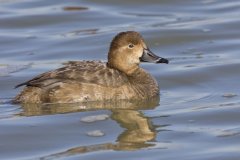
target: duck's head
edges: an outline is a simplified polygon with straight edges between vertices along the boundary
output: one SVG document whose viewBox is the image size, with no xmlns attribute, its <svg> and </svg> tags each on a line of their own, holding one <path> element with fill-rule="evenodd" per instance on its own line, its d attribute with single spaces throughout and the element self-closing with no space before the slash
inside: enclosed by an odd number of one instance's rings
<svg viewBox="0 0 240 160">
<path fill-rule="evenodd" d="M 138 32 L 132 31 L 128 31 L 126 32 L 122 32 L 118 34 L 118 35 L 114 37 L 111 43 L 108 55 L 108 65 L 113 68 L 117 69 L 129 75 L 135 72 L 139 67 L 140 62 L 161 63 L 168 63 L 168 60 L 158 56 L 151 52 L 145 43 L 143 38 L 142 37 Z"/>
</svg>

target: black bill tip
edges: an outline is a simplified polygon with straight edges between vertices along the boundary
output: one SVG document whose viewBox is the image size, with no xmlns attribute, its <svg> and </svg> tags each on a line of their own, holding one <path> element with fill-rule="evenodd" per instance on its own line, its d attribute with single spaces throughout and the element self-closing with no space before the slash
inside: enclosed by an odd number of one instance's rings
<svg viewBox="0 0 240 160">
<path fill-rule="evenodd" d="M 164 63 L 168 64 L 169 62 L 170 61 L 164 58 L 160 58 L 155 62 L 158 63 Z"/>
</svg>

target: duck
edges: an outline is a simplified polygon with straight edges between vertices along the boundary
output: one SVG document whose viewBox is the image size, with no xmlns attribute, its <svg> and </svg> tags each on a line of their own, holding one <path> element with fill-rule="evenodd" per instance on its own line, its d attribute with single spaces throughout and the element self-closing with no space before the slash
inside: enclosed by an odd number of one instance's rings
<svg viewBox="0 0 240 160">
<path fill-rule="evenodd" d="M 26 82 L 17 85 L 15 88 L 25 86 L 21 92 L 13 99 L 13 103 L 20 103 L 25 104 L 29 103 L 33 104 L 38 103 L 38 104 L 49 103 L 71 103 L 99 101 L 131 100 L 146 100 L 159 95 L 159 85 L 153 76 L 142 68 L 140 66 L 140 62 L 146 62 L 158 64 L 161 63 L 169 64 L 168 60 L 153 53 L 147 46 L 142 36 L 137 31 L 124 31 L 126 32 L 121 32 L 116 35 L 111 42 L 108 54 L 108 58 L 107 62 L 99 61 L 70 61 L 65 63 L 63 67 L 43 73 Z"/>
</svg>

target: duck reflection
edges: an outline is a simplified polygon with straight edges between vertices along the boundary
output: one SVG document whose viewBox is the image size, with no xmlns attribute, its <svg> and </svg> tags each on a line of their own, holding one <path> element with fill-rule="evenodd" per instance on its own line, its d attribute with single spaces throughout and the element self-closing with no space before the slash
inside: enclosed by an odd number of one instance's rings
<svg viewBox="0 0 240 160">
<path fill-rule="evenodd" d="M 139 101 L 129 101 L 107 102 L 96 102 L 81 104 L 55 104 L 35 105 L 31 104 L 23 105 L 23 111 L 19 114 L 22 116 L 30 116 L 41 115 L 54 114 L 74 112 L 81 112 L 85 111 L 103 109 L 107 109 L 111 111 L 111 119 L 116 121 L 121 127 L 125 129 L 118 137 L 115 143 L 108 143 L 86 146 L 81 146 L 69 149 L 69 150 L 44 157 L 41 158 L 46 159 L 57 157 L 63 157 L 68 156 L 90 152 L 106 150 L 118 150 L 123 151 L 136 150 L 149 147 L 154 146 L 154 144 L 150 142 L 155 140 L 156 135 L 156 131 L 153 126 L 149 118 L 145 116 L 140 110 L 148 109 L 152 109 L 156 107 L 159 103 L 159 97 L 143 102 Z"/>
<path fill-rule="evenodd" d="M 120 124 L 120 126 L 126 129 L 124 132 L 119 135 L 117 140 L 118 144 L 116 145 L 114 149 L 117 150 L 134 150 L 152 146 L 154 144 L 148 143 L 148 142 L 155 139 L 156 133 L 153 126 L 152 125 L 150 119 L 144 116 L 140 111 L 134 110 L 118 110 L 112 112 L 112 119 L 113 119 Z"/>
<path fill-rule="evenodd" d="M 154 144 L 153 143 L 149 143 L 149 141 L 154 140 L 156 136 L 156 132 L 152 126 L 151 121 L 146 117 L 139 111 L 133 110 L 114 110 L 111 117 L 117 122 L 121 125 L 121 127 L 125 128 L 126 130 L 118 136 L 116 143 L 107 143 L 85 146 L 81 146 L 72 148 L 68 150 L 54 154 L 43 157 L 40 159 L 51 159 L 63 157 L 92 152 L 99 151 L 107 150 L 126 151 L 138 150 L 141 149 L 154 146 Z"/>
</svg>

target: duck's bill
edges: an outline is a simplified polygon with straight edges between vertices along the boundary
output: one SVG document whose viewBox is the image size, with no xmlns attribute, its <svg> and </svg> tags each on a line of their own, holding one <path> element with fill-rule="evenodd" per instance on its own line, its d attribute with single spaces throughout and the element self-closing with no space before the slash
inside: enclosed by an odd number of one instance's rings
<svg viewBox="0 0 240 160">
<path fill-rule="evenodd" d="M 159 63 L 164 63 L 168 64 L 170 62 L 166 59 L 158 56 L 153 53 L 147 48 L 148 49 L 144 49 L 143 52 L 143 54 L 141 58 L 140 56 L 140 61 L 143 62 Z"/>
</svg>

